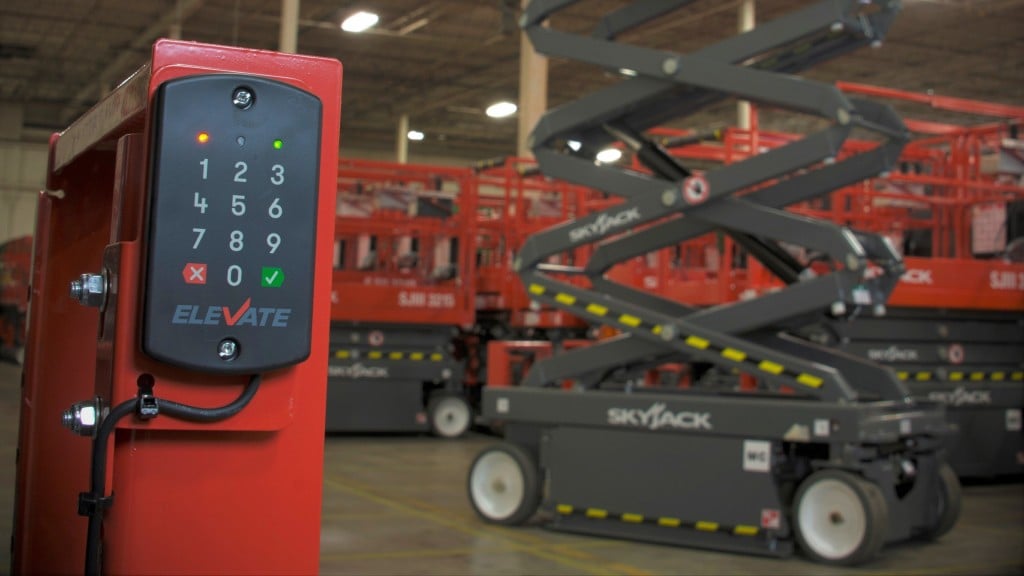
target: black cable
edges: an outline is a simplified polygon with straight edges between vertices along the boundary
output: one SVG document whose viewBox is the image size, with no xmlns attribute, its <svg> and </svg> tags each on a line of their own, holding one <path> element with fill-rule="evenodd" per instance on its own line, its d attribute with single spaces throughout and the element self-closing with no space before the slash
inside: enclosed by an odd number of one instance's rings
<svg viewBox="0 0 1024 576">
<path fill-rule="evenodd" d="M 118 404 L 103 420 L 93 441 L 91 468 L 90 491 L 79 496 L 79 514 L 86 513 L 89 517 L 87 533 L 85 570 L 86 576 L 99 576 L 101 567 L 100 548 L 103 509 L 109 505 L 111 499 L 104 497 L 108 439 L 118 421 L 134 412 L 137 404 L 137 398 Z"/>
<path fill-rule="evenodd" d="M 90 486 L 90 491 L 79 496 L 79 514 L 89 516 L 86 549 L 85 576 L 99 576 L 101 572 L 101 534 L 103 510 L 112 504 L 112 497 L 104 496 L 105 490 L 107 451 L 109 438 L 118 421 L 135 412 L 139 405 L 140 397 L 123 402 L 114 407 L 102 422 L 93 441 Z M 214 408 L 197 407 L 166 400 L 157 399 L 160 412 L 179 419 L 197 422 L 212 422 L 225 419 L 238 413 L 247 406 L 255 395 L 261 383 L 261 375 L 254 374 L 241 395 L 229 404 Z"/>
<path fill-rule="evenodd" d="M 254 375 L 249 384 L 240 396 L 229 404 L 215 408 L 203 408 L 183 404 L 164 399 L 158 399 L 159 412 L 183 420 L 198 422 L 213 422 L 225 419 L 238 413 L 248 404 L 255 395 L 260 385 L 260 375 Z"/>
</svg>

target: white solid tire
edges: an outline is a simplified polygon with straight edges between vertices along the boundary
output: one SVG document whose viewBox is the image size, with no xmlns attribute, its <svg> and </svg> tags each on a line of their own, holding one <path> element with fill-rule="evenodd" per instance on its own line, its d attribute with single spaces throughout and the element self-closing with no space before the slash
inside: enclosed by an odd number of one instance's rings
<svg viewBox="0 0 1024 576">
<path fill-rule="evenodd" d="M 506 525 L 520 525 L 534 515 L 539 504 L 540 488 L 539 475 L 536 464 L 528 453 L 516 445 L 505 443 L 487 448 L 480 453 L 471 465 L 468 477 L 468 491 L 471 504 L 477 514 L 487 522 Z"/>
<path fill-rule="evenodd" d="M 432 432 L 438 437 L 447 438 L 455 438 L 464 434 L 469 428 L 472 422 L 472 411 L 467 401 L 462 396 L 447 394 L 435 396 L 428 405 L 428 416 Z"/>
<path fill-rule="evenodd" d="M 811 475 L 801 485 L 796 495 L 793 518 L 797 539 L 803 551 L 814 559 L 827 564 L 848 565 L 860 564 L 875 557 L 884 544 L 888 525 L 888 511 L 881 490 L 874 484 L 856 475 L 841 470 L 824 470 Z"/>
</svg>

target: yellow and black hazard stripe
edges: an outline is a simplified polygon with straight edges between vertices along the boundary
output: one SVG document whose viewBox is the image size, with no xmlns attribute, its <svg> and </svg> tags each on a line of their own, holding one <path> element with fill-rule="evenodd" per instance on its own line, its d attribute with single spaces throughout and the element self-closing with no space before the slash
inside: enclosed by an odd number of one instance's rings
<svg viewBox="0 0 1024 576">
<path fill-rule="evenodd" d="M 756 358 L 744 351 L 731 347 L 717 345 L 713 342 L 700 336 L 684 334 L 678 337 L 687 346 L 697 351 L 718 355 L 734 368 L 753 374 L 763 374 L 786 377 L 805 387 L 817 389 L 823 385 L 823 379 L 813 374 L 790 369 L 783 365 L 767 359 Z M 615 312 L 605 304 L 586 301 L 566 292 L 550 292 L 545 286 L 534 283 L 528 286 L 528 293 L 534 296 L 543 296 L 551 298 L 574 314 L 585 314 L 599 318 L 604 323 L 629 331 L 647 330 L 654 335 L 661 335 L 663 328 L 661 324 L 650 322 L 632 314 Z"/>
<path fill-rule="evenodd" d="M 668 528 L 676 528 L 689 529 L 704 532 L 714 532 L 730 534 L 738 536 L 756 536 L 762 532 L 758 526 L 741 524 L 729 525 L 706 520 L 692 521 L 685 521 L 678 518 L 666 516 L 649 516 L 633 513 L 612 513 L 607 510 L 598 508 L 580 508 L 565 504 L 558 504 L 555 509 L 558 514 L 564 516 L 576 515 L 595 520 L 619 521 L 631 524 L 648 524 Z"/>
<path fill-rule="evenodd" d="M 338 349 L 333 354 L 333 358 L 345 360 L 349 359 L 364 358 L 370 360 L 411 361 L 418 362 L 422 361 L 429 362 L 439 362 L 445 360 L 445 354 L 434 351 L 382 350 L 384 349 L 378 349 L 367 351 L 363 351 L 344 349 Z"/>
<path fill-rule="evenodd" d="M 930 382 L 934 381 L 941 382 L 1004 382 L 1008 381 L 1017 382 L 1024 382 L 1024 371 L 970 371 L 956 370 L 946 372 L 944 379 L 938 371 L 898 371 L 897 376 L 901 381 Z"/>
</svg>

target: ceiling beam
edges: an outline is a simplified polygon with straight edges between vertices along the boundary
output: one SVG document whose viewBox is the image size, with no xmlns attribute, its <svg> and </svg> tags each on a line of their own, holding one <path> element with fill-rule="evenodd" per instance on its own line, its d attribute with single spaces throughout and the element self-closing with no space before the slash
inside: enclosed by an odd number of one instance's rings
<svg viewBox="0 0 1024 576">
<path fill-rule="evenodd" d="M 181 23 L 194 14 L 203 5 L 203 0 L 178 0 L 175 5 L 137 35 L 130 43 L 128 47 L 124 49 L 96 75 L 94 80 L 79 90 L 62 112 L 60 117 L 62 125 L 66 125 L 87 106 L 98 100 L 106 92 L 112 88 L 111 84 L 124 75 L 125 68 L 138 62 L 137 52 L 142 51 L 148 52 L 150 45 L 159 37 L 167 34 L 172 25 Z"/>
</svg>

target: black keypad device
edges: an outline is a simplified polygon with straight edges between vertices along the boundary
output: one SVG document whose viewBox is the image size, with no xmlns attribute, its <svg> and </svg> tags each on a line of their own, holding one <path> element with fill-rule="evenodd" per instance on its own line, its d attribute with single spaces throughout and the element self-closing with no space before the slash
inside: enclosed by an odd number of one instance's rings
<svg viewBox="0 0 1024 576">
<path fill-rule="evenodd" d="M 311 324 L 322 105 L 316 96 L 281 82 L 245 75 L 202 75 L 168 81 L 157 89 L 152 113 L 147 255 L 141 341 L 144 352 L 163 362 L 192 369 L 220 373 L 256 373 L 301 362 L 310 354 Z"/>
</svg>

